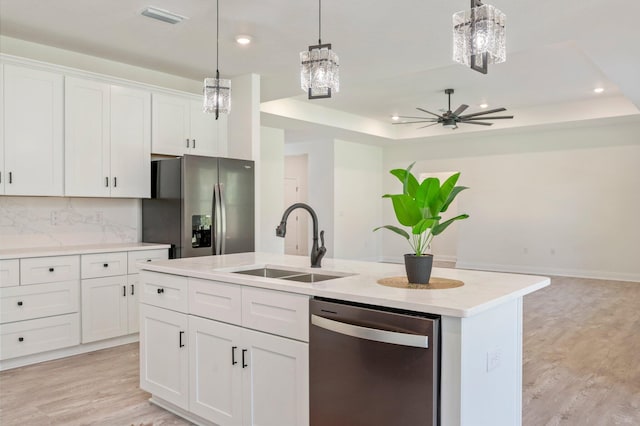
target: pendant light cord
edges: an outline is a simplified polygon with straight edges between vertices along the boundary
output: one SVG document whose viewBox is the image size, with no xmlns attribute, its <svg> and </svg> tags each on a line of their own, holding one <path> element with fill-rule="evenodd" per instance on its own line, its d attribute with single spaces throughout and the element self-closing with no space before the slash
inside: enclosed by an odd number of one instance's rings
<svg viewBox="0 0 640 426">
<path fill-rule="evenodd" d="M 219 0 L 216 0 L 216 78 L 219 78 L 219 71 L 218 73 L 219 67 Z"/>
<path fill-rule="evenodd" d="M 319 0 L 319 36 L 318 43 L 319 45 L 323 44 L 321 42 L 321 0 Z"/>
</svg>

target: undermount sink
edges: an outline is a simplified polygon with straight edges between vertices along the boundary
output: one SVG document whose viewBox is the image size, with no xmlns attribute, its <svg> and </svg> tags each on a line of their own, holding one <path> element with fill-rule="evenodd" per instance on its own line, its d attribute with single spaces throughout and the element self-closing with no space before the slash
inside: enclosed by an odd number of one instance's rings
<svg viewBox="0 0 640 426">
<path fill-rule="evenodd" d="M 235 271 L 233 273 L 249 275 L 267 278 L 277 278 L 292 281 L 308 283 L 311 283 L 340 278 L 351 275 L 352 274 L 338 273 L 320 273 L 286 269 L 275 267 L 263 267 L 261 268 Z"/>
</svg>

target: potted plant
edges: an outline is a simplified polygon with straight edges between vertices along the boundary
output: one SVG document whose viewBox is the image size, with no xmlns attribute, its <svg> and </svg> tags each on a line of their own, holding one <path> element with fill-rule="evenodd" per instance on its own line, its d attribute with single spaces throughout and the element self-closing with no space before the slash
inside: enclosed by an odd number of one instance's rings
<svg viewBox="0 0 640 426">
<path fill-rule="evenodd" d="M 396 217 L 399 223 L 406 227 L 410 227 L 410 233 L 399 227 L 391 225 L 381 226 L 373 230 L 387 229 L 405 238 L 414 252 L 404 255 L 406 272 L 409 283 L 418 284 L 427 284 L 430 278 L 434 255 L 426 253 L 434 237 L 441 234 L 455 221 L 468 218 L 469 214 L 462 214 L 441 222 L 441 214 L 445 212 L 458 194 L 468 187 L 456 186 L 460 173 L 456 173 L 447 179 L 440 185 L 439 179 L 432 177 L 424 179 L 420 184 L 411 172 L 414 162 L 406 169 L 394 169 L 389 172 L 397 177 L 403 184 L 403 190 L 401 194 L 387 194 L 382 197 L 391 199 Z"/>
</svg>

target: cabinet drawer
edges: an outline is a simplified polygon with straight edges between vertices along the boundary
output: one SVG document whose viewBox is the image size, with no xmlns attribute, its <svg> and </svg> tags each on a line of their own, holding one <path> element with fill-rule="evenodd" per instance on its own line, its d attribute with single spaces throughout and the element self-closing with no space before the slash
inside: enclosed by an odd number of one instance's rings
<svg viewBox="0 0 640 426">
<path fill-rule="evenodd" d="M 76 255 L 71 256 L 56 256 L 36 258 L 20 259 L 20 284 L 25 285 L 74 280 L 80 278 L 80 258 Z"/>
<path fill-rule="evenodd" d="M 0 287 L 4 287 L 15 286 L 19 285 L 19 259 L 11 259 L 9 260 L 0 260 Z"/>
<path fill-rule="evenodd" d="M 188 313 L 188 281 L 186 277 L 147 271 L 141 271 L 140 276 L 140 282 L 138 287 L 140 291 L 140 303 L 143 303 L 184 313 Z"/>
<path fill-rule="evenodd" d="M 78 312 L 79 308 L 79 284 L 78 280 L 53 283 L 5 288 L 0 289 L 0 323 L 12 322 Z"/>
<path fill-rule="evenodd" d="M 81 257 L 81 275 L 83 279 L 122 275 L 127 275 L 127 252 L 115 252 L 113 253 L 103 253 L 83 255 Z"/>
<path fill-rule="evenodd" d="M 304 341 L 308 341 L 308 312 L 309 296 L 247 287 L 242 287 L 242 326 L 249 328 Z"/>
<path fill-rule="evenodd" d="M 136 274 L 140 272 L 138 267 L 137 262 L 149 262 L 155 260 L 163 260 L 168 259 L 168 249 L 160 249 L 158 250 L 145 250 L 128 252 L 128 274 Z"/>
<path fill-rule="evenodd" d="M 234 324 L 240 325 L 242 320 L 241 309 L 241 287 L 237 285 L 193 278 L 189 278 L 189 313 L 199 316 Z"/>
<path fill-rule="evenodd" d="M 7 359 L 76 345 L 80 343 L 79 313 L 24 321 L 0 325 L 0 359 Z"/>
</svg>

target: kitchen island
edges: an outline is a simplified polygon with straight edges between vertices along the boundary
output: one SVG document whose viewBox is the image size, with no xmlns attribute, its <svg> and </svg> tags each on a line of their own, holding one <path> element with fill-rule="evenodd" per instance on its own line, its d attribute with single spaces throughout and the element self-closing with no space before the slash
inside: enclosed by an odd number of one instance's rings
<svg viewBox="0 0 640 426">
<path fill-rule="evenodd" d="M 310 268 L 308 257 L 258 253 L 245 253 L 154 262 L 143 266 L 141 304 L 141 387 L 153 394 L 152 401 L 198 423 L 205 424 L 254 424 L 259 419 L 300 426 L 308 423 L 308 386 L 308 339 L 308 297 L 317 297 L 432 314 L 441 315 L 441 425 L 521 425 L 522 365 L 522 296 L 549 285 L 549 279 L 544 277 L 463 270 L 434 268 L 432 276 L 462 281 L 464 286 L 443 290 L 402 289 L 378 285 L 378 279 L 404 275 L 404 265 L 329 259 L 325 259 L 323 268 Z M 292 280 L 249 275 L 238 272 L 266 267 L 287 269 L 299 273 L 333 274 L 335 278 L 311 283 Z M 231 369 L 220 376 L 210 376 L 209 380 L 229 380 L 229 386 L 212 391 L 205 385 L 208 371 L 219 373 L 218 357 L 232 356 L 231 366 L 241 362 L 242 370 Z M 278 370 L 282 360 L 264 358 L 265 365 L 272 361 L 272 366 L 256 373 L 260 353 L 273 355 L 276 351 L 281 349 L 289 363 L 282 371 L 292 373 L 290 382 L 285 381 Z M 260 389 L 262 383 L 290 383 L 276 393 L 290 393 L 292 400 L 279 405 L 268 402 L 270 392 Z M 165 330 L 178 336 L 175 349 L 164 346 L 162 324 L 174 324 Z M 184 370 L 172 379 L 153 375 L 173 366 L 166 362 L 177 363 Z M 241 374 L 251 361 L 256 367 L 249 373 L 233 382 L 233 374 Z M 215 342 L 225 341 L 229 346 L 218 355 Z M 264 339 L 277 339 L 269 349 Z M 175 321 L 159 318 L 170 313 Z M 215 331 L 203 333 L 206 327 Z"/>
</svg>

